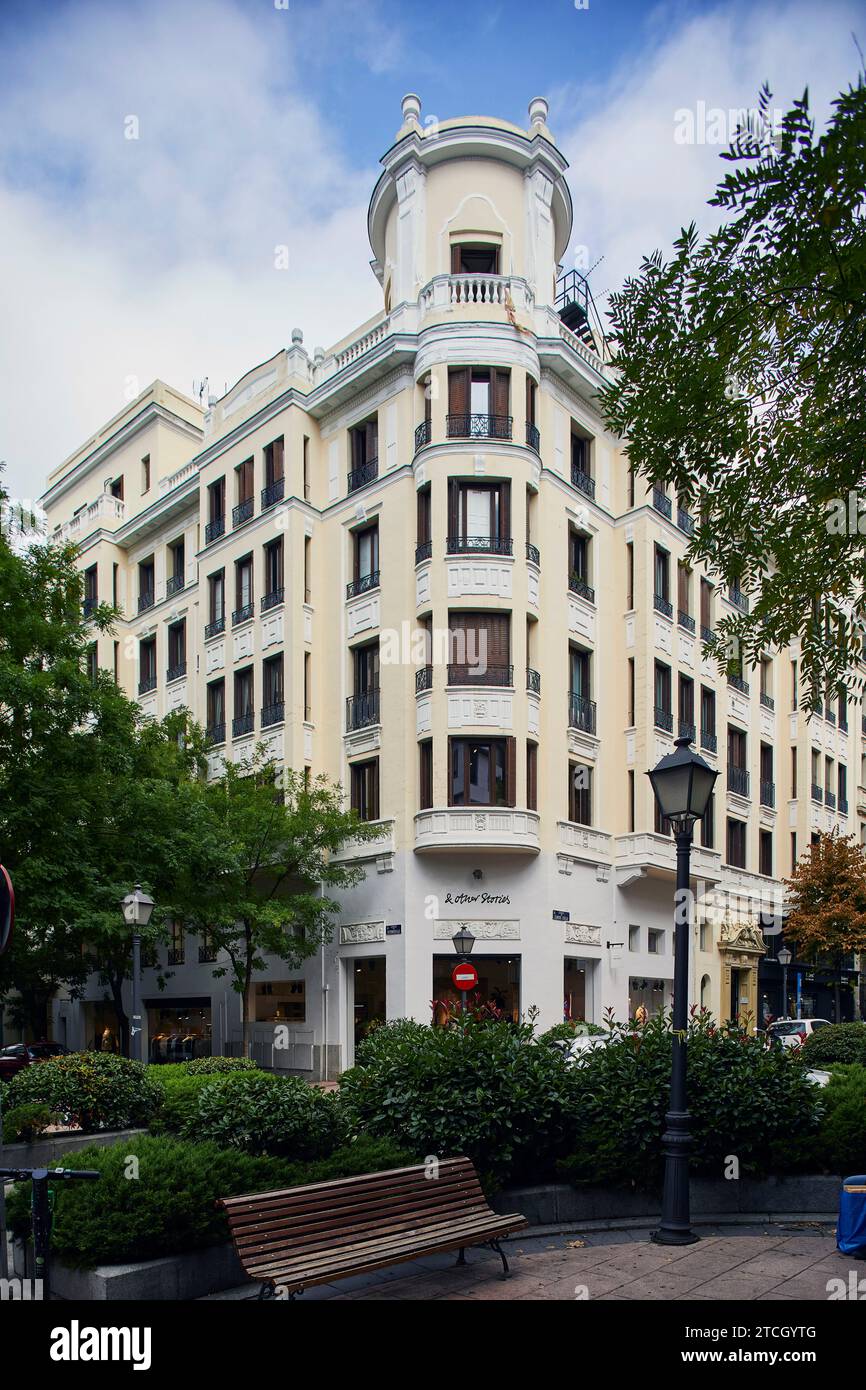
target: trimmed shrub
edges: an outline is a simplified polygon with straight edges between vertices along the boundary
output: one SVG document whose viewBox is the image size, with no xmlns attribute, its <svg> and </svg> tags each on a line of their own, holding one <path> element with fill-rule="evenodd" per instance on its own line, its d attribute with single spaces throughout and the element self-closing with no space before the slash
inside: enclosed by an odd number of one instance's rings
<svg viewBox="0 0 866 1390">
<path fill-rule="evenodd" d="M 4 1104 L 11 1108 L 30 1103 L 45 1105 L 62 1117 L 65 1122 L 78 1125 L 84 1132 L 128 1128 L 146 1124 L 161 1102 L 161 1089 L 144 1064 L 108 1053 L 84 1052 L 57 1057 L 25 1067 L 14 1076 L 8 1086 Z"/>
<path fill-rule="evenodd" d="M 866 1023 L 859 1022 L 826 1025 L 809 1035 L 799 1051 L 800 1058 L 810 1067 L 822 1068 L 835 1063 L 866 1065 Z"/>
<path fill-rule="evenodd" d="M 299 1159 L 324 1157 L 334 1150 L 346 1134 L 336 1097 L 310 1085 L 298 1077 L 282 1077 L 261 1071 L 242 1071 L 209 1078 L 199 1091 L 189 1118 L 181 1130 L 185 1137 L 205 1140 L 253 1154 L 267 1154 Z M 198 1077 L 187 1078 L 197 1083 Z"/>
<path fill-rule="evenodd" d="M 165 1074 L 169 1068 L 160 1068 L 159 1081 L 162 1094 L 161 1102 L 150 1123 L 151 1133 L 169 1133 L 179 1136 L 185 1133 L 193 1133 L 197 1101 L 204 1087 L 219 1083 L 221 1077 L 210 1075 L 188 1075 L 181 1067 L 172 1068 L 172 1074 Z"/>
<path fill-rule="evenodd" d="M 531 1026 L 467 1019 L 442 1028 L 406 1023 L 387 1025 L 371 1033 L 359 1050 L 359 1064 L 341 1077 L 340 1100 L 353 1129 L 394 1140 L 423 1155 L 471 1157 L 487 1185 L 513 1180 L 539 1179 L 551 1173 L 556 1158 L 567 1153 L 575 1133 L 574 1074 L 558 1049 L 533 1043 Z"/>
<path fill-rule="evenodd" d="M 102 1175 L 100 1181 L 56 1184 L 51 1246 L 54 1257 L 70 1267 L 91 1268 L 99 1264 L 146 1260 L 219 1244 L 229 1239 L 225 1215 L 214 1207 L 218 1198 L 281 1188 L 308 1182 L 401 1166 L 414 1160 L 397 1146 L 360 1140 L 345 1151 L 337 1151 L 323 1164 L 305 1166 L 280 1159 L 256 1157 L 207 1143 L 191 1144 L 166 1137 L 136 1136 L 127 1143 L 103 1148 L 92 1147 L 64 1158 L 64 1166 L 98 1169 Z M 6 1204 L 10 1228 L 19 1239 L 30 1236 L 30 1183 L 16 1184 Z M 129 1177 L 130 1159 L 138 1159 L 138 1180 Z"/>
<path fill-rule="evenodd" d="M 816 1161 L 811 1165 L 842 1176 L 866 1173 L 866 1066 L 851 1064 L 833 1066 L 830 1083 L 820 1090 L 821 1125 L 810 1152 Z"/>
<path fill-rule="evenodd" d="M 42 1104 L 30 1103 L 18 1106 L 7 1112 L 4 1105 L 2 1135 L 4 1143 L 31 1142 L 46 1130 L 57 1118 L 48 1106 Z"/>
<path fill-rule="evenodd" d="M 692 1010 L 688 1038 L 688 1095 L 693 1143 L 691 1166 L 696 1173 L 722 1178 L 729 1156 L 738 1158 L 741 1174 L 757 1175 L 806 1167 L 820 1118 L 819 1089 L 806 1080 L 803 1068 L 781 1048 L 767 1049 L 763 1041 L 733 1025 L 716 1025 L 706 1011 Z M 559 1171 L 575 1184 L 613 1183 L 657 1187 L 662 1175 L 661 1141 L 669 1099 L 672 1055 L 672 1028 L 670 1014 L 656 1016 L 644 1024 L 612 1024 L 610 1043 L 587 1052 L 575 1066 L 579 1089 L 580 1127 L 572 1154 L 559 1165 Z"/>
<path fill-rule="evenodd" d="M 242 1071 L 259 1070 L 257 1062 L 250 1058 L 242 1057 L 235 1058 L 231 1057 L 214 1056 L 199 1058 L 180 1064 L 185 1073 L 191 1075 L 211 1075 Z"/>
</svg>

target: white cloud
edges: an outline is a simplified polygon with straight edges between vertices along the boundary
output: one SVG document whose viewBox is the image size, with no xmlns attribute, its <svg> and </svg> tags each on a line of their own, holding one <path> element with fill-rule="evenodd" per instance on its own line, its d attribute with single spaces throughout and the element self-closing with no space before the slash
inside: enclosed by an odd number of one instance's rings
<svg viewBox="0 0 866 1390">
<path fill-rule="evenodd" d="M 558 89 L 551 97 L 551 127 L 570 163 L 569 178 L 575 205 L 573 244 L 566 263 L 572 266 L 574 246 L 585 247 L 589 265 L 605 257 L 590 279 L 595 294 L 619 287 L 626 275 L 637 272 L 642 256 L 660 248 L 667 253 L 681 226 L 695 220 L 704 231 L 721 221 L 719 211 L 705 205 L 730 165 L 718 158 L 723 146 L 675 144 L 675 111 L 705 102 L 706 108 L 755 108 L 761 86 L 767 80 L 774 97 L 772 106 L 786 110 L 808 84 L 812 109 L 821 127 L 829 113 L 829 101 L 856 76 L 858 57 L 850 33 L 862 24 L 862 7 L 842 0 L 824 0 L 818 5 L 802 0 L 787 4 L 727 2 L 700 16 L 687 17 L 681 5 L 664 3 L 647 14 L 640 58 L 622 63 L 602 86 Z"/>
</svg>

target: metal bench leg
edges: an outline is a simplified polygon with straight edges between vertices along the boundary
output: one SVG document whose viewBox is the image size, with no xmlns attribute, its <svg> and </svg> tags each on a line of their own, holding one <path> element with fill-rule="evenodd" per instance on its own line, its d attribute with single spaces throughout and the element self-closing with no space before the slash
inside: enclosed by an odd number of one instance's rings
<svg viewBox="0 0 866 1390">
<path fill-rule="evenodd" d="M 510 1275 L 510 1270 L 508 1262 L 504 1252 L 498 1240 L 489 1241 L 489 1247 L 498 1253 L 502 1261 L 503 1269 L 502 1278 L 507 1279 Z"/>
<path fill-rule="evenodd" d="M 273 1300 L 275 1297 L 275 1292 L 272 1284 L 262 1284 L 261 1288 L 257 1296 L 259 1301 L 264 1301 Z"/>
<path fill-rule="evenodd" d="M 456 1265 L 466 1265 L 465 1252 L 465 1248 L 461 1248 L 459 1251 L 458 1257 L 456 1261 Z"/>
</svg>

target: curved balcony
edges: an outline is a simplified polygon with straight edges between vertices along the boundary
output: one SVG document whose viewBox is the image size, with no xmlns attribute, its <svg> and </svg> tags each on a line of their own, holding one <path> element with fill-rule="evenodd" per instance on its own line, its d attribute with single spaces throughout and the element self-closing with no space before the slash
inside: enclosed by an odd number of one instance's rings
<svg viewBox="0 0 866 1390">
<path fill-rule="evenodd" d="M 432 421 L 424 419 L 416 428 L 414 437 L 415 451 L 416 453 L 431 442 L 432 432 Z"/>
<path fill-rule="evenodd" d="M 656 833 L 644 832 L 617 836 L 613 839 L 617 885 L 622 888 L 644 877 L 659 878 L 672 882 L 676 876 L 676 851 L 673 837 Z M 690 876 L 693 881 L 718 882 L 722 876 L 720 852 L 707 849 L 699 845 L 693 845 L 690 860 Z"/>
<path fill-rule="evenodd" d="M 378 476 L 378 458 L 373 458 L 358 466 L 350 471 L 347 476 L 348 493 L 352 493 L 374 481 Z"/>
<path fill-rule="evenodd" d="M 511 556 L 513 552 L 513 542 L 511 537 L 495 536 L 471 536 L 447 536 L 446 541 L 446 554 L 481 554 Z"/>
<path fill-rule="evenodd" d="M 417 542 L 415 549 L 415 566 L 432 558 L 432 540 Z"/>
<path fill-rule="evenodd" d="M 462 852 L 476 854 L 483 849 L 535 854 L 540 851 L 539 832 L 540 818 L 537 812 L 522 809 L 475 806 L 435 808 L 415 814 L 415 852 Z"/>
<path fill-rule="evenodd" d="M 576 465 L 572 463 L 571 474 L 571 482 L 573 487 L 592 500 L 595 500 L 595 481 L 589 473 L 580 468 Z"/>
<path fill-rule="evenodd" d="M 481 666 L 474 664 L 449 664 L 447 670 L 447 681 L 450 686 L 490 686 L 508 688 L 513 686 L 513 665 Z"/>
<path fill-rule="evenodd" d="M 511 440 L 513 417 L 509 415 L 466 413 L 449 413 L 446 418 L 446 434 L 448 438 L 475 438 Z"/>
<path fill-rule="evenodd" d="M 540 568 L 540 551 L 538 547 L 532 543 L 527 541 L 526 544 L 526 558 L 528 562 Z"/>
<path fill-rule="evenodd" d="M 433 666 L 428 664 L 417 669 L 415 677 L 415 685 L 416 693 L 420 693 L 431 690 L 433 685 Z"/>
<path fill-rule="evenodd" d="M 540 432 L 536 425 L 529 421 L 526 421 L 526 440 L 527 446 L 537 453 L 540 453 Z"/>
</svg>

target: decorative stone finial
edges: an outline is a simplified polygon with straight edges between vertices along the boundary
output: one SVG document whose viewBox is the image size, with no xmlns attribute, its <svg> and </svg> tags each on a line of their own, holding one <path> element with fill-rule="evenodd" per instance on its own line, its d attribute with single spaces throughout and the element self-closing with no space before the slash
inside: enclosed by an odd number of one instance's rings
<svg viewBox="0 0 866 1390">
<path fill-rule="evenodd" d="M 303 332 L 300 328 L 292 328 L 291 337 L 292 344 L 299 347 L 303 344 Z"/>
<path fill-rule="evenodd" d="M 403 123 L 407 125 L 420 125 L 421 103 L 420 99 L 415 93 L 409 93 L 404 96 L 402 100 L 402 107 Z"/>
<path fill-rule="evenodd" d="M 540 127 L 546 125 L 549 109 L 549 105 L 546 99 L 542 97 L 534 97 L 530 103 L 528 108 L 531 128 Z"/>
</svg>

